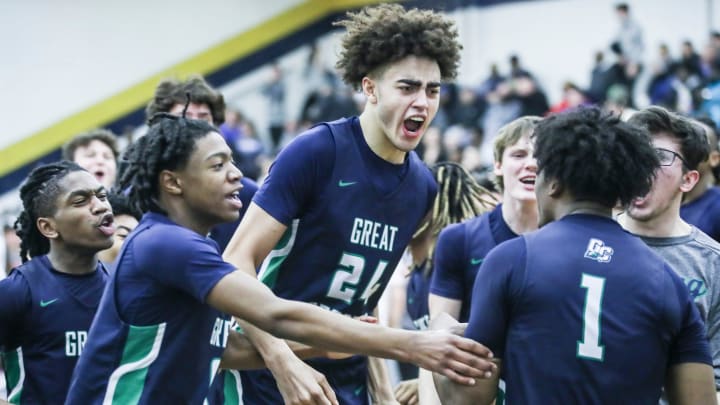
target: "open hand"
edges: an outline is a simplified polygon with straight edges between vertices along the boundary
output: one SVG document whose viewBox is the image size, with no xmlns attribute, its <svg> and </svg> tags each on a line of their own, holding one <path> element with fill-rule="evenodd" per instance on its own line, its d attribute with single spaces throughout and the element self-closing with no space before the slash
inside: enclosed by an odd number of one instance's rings
<svg viewBox="0 0 720 405">
<path fill-rule="evenodd" d="M 415 333 L 413 340 L 408 346 L 412 348 L 411 356 L 412 362 L 423 368 L 443 375 L 457 383 L 467 385 L 474 385 L 476 378 L 490 378 L 497 366 L 491 361 L 493 355 L 491 351 L 483 345 L 470 339 L 464 338 L 444 330 L 445 331 L 429 331 Z"/>
</svg>

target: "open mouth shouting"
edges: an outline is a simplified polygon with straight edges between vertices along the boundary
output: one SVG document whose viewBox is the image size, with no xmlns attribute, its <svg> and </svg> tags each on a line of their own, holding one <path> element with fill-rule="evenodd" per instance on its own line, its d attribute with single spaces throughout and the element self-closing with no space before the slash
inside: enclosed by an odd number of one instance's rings
<svg viewBox="0 0 720 405">
<path fill-rule="evenodd" d="M 408 118 L 403 121 L 403 131 L 405 136 L 412 137 L 416 137 L 420 136 L 422 129 L 426 120 L 426 118 L 422 116 L 413 116 Z"/>
<path fill-rule="evenodd" d="M 102 184 L 104 184 L 103 182 L 104 178 L 105 180 L 106 174 L 105 170 L 101 169 L 98 169 L 92 172 L 92 173 L 97 180 Z"/>
</svg>

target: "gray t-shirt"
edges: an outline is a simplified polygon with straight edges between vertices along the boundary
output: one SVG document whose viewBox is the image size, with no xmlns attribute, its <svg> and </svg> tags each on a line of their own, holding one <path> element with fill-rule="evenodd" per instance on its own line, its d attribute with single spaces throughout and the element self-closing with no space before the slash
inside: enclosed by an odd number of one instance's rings
<svg viewBox="0 0 720 405">
<path fill-rule="evenodd" d="M 685 236 L 664 238 L 656 237 L 640 237 L 646 244 L 666 261 L 685 282 L 705 322 L 713 361 L 716 389 L 720 390 L 720 244 L 693 226 L 690 234 Z"/>
</svg>

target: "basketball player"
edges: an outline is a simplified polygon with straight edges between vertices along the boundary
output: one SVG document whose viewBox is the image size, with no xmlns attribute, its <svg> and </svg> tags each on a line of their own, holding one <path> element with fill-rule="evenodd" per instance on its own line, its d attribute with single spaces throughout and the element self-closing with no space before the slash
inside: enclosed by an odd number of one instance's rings
<svg viewBox="0 0 720 405">
<path fill-rule="evenodd" d="M 485 259 L 477 275 L 466 336 L 486 343 L 496 352 L 500 373 L 506 381 L 507 403 L 572 403 L 595 404 L 622 403 L 657 403 L 664 386 L 672 403 L 691 404 L 715 404 L 712 364 L 702 320 L 683 282 L 668 265 L 639 239 L 625 232 L 612 217 L 612 209 L 619 201 L 624 207 L 650 190 L 659 161 L 647 131 L 594 109 L 583 109 L 543 119 L 535 129 L 535 152 L 538 168 L 535 189 L 539 211 L 539 230 L 500 244 Z M 494 401 L 498 381 L 483 380 L 469 390 L 436 375 L 436 385 L 442 399 L 453 404 L 485 404 Z"/>
<path fill-rule="evenodd" d="M 15 225 L 17 232 L 21 239 L 21 255 L 24 263 L 12 271 L 9 277 L 0 282 L 0 350 L 2 354 L 8 392 L 8 402 L 15 404 L 63 404 L 70 384 L 70 377 L 87 338 L 87 333 L 100 300 L 108 275 L 98 258 L 98 252 L 112 246 L 114 229 L 113 214 L 107 199 L 107 191 L 91 174 L 74 163 L 62 161 L 35 168 L 19 190 L 24 207 Z"/>
</svg>

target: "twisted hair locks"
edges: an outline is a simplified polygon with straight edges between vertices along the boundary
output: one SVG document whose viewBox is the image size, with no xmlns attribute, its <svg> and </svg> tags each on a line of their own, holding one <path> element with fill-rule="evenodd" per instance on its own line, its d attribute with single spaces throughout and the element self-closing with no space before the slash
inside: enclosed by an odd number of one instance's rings
<svg viewBox="0 0 720 405">
<path fill-rule="evenodd" d="M 447 162 L 440 162 L 431 167 L 432 174 L 438 184 L 438 191 L 430 214 L 420 226 L 413 236 L 413 240 L 429 235 L 435 239 L 442 229 L 451 224 L 461 222 L 475 217 L 494 208 L 497 202 L 490 191 L 480 185 L 465 168 L 455 163 Z M 427 257 L 432 259 L 435 243 L 432 243 Z"/>
<path fill-rule="evenodd" d="M 49 240 L 41 234 L 36 225 L 38 217 L 52 216 L 57 209 L 56 202 L 61 190 L 58 183 L 70 173 L 85 170 L 71 161 L 59 161 L 59 162 L 43 165 L 34 169 L 20 188 L 20 196 L 23 206 L 23 210 L 14 224 L 14 228 L 21 241 L 21 248 L 20 252 L 22 263 L 27 262 L 30 258 L 47 254 L 50 248 Z"/>
<path fill-rule="evenodd" d="M 136 210 L 143 213 L 149 211 L 165 213 L 158 203 L 158 182 L 159 174 L 164 170 L 175 170 L 185 167 L 192 153 L 195 149 L 196 141 L 211 132 L 218 132 L 217 128 L 204 121 L 188 119 L 164 113 L 158 113 L 150 121 L 150 127 L 146 136 L 140 138 L 129 147 L 125 155 L 125 163 L 127 167 L 120 181 L 121 188 L 129 191 L 130 205 Z"/>
</svg>

